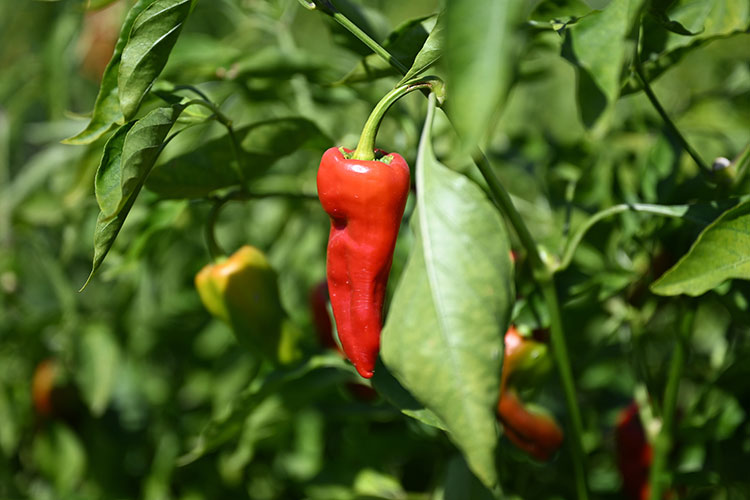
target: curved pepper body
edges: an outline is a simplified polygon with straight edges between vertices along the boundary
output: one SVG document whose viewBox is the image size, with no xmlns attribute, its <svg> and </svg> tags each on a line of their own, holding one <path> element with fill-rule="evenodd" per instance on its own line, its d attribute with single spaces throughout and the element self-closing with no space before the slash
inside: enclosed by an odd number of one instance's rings
<svg viewBox="0 0 750 500">
<path fill-rule="evenodd" d="M 541 408 L 525 404 L 516 391 L 532 387 L 546 376 L 551 369 L 551 363 L 548 356 L 546 344 L 522 336 L 512 324 L 505 334 L 504 341 L 505 346 L 500 393 L 496 414 L 503 425 L 506 435 L 510 441 L 536 459 L 542 461 L 549 460 L 562 444 L 564 435 L 554 418 Z"/>
<path fill-rule="evenodd" d="M 365 161 L 346 158 L 340 149 L 334 147 L 324 152 L 317 175 L 318 196 L 324 209 L 332 219 L 327 252 L 327 278 L 331 302 L 339 338 L 346 356 L 350 359 L 361 376 L 368 378 L 372 376 L 379 348 L 383 305 L 394 249 L 410 186 L 409 167 L 400 155 L 392 153 L 379 160 Z"/>
</svg>

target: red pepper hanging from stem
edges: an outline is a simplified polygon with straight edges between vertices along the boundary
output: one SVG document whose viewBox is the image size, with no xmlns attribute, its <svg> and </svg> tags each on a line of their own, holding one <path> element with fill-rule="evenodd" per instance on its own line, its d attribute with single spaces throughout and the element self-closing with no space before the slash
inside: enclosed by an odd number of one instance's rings
<svg viewBox="0 0 750 500">
<path fill-rule="evenodd" d="M 414 90 L 433 87 L 434 80 L 422 80 L 394 89 L 378 103 L 366 123 L 356 151 L 333 147 L 326 151 L 321 161 L 317 177 L 318 196 L 324 209 L 331 219 L 327 258 L 327 277 L 331 301 L 339 338 L 346 356 L 350 359 L 361 376 L 368 378 L 372 377 L 379 348 L 383 305 L 395 245 L 410 186 L 409 166 L 400 155 L 374 149 L 375 135 L 386 110 L 399 98 Z"/>
</svg>

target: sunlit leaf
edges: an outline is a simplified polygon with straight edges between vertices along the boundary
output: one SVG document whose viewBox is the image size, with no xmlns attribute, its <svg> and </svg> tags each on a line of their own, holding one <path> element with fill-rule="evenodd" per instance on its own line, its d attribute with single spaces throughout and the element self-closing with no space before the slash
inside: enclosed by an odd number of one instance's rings
<svg viewBox="0 0 750 500">
<path fill-rule="evenodd" d="M 126 45 L 123 49 L 118 76 L 118 91 L 120 106 L 126 121 L 134 116 L 143 98 L 164 67 L 191 8 L 191 0 L 156 0 L 136 18 Z"/>
<path fill-rule="evenodd" d="M 724 213 L 703 231 L 686 255 L 650 287 L 653 292 L 660 295 L 675 295 L 684 294 L 692 296 L 698 296 L 714 288 L 727 279 L 750 279 L 750 201 L 746 201 Z"/>
<path fill-rule="evenodd" d="M 76 135 L 62 142 L 69 144 L 88 144 L 93 142 L 109 131 L 117 123 L 122 123 L 124 119 L 121 111 L 118 95 L 118 74 L 123 50 L 127 42 L 130 31 L 136 19 L 154 0 L 138 0 L 129 11 L 123 24 L 112 56 L 103 74 L 99 92 L 97 96 L 91 120 L 85 129 Z"/>
<path fill-rule="evenodd" d="M 513 298 L 513 284 L 509 240 L 500 216 L 481 189 L 465 177 L 445 167 L 436 160 L 431 145 L 431 110 L 424 129 L 417 160 L 417 181 L 416 243 L 395 293 L 383 333 L 381 354 L 385 363 L 398 381 L 445 424 L 449 435 L 465 455 L 472 471 L 490 488 L 497 482 L 494 453 L 498 438 L 495 411 L 499 389 L 504 333 L 508 324 Z"/>
</svg>

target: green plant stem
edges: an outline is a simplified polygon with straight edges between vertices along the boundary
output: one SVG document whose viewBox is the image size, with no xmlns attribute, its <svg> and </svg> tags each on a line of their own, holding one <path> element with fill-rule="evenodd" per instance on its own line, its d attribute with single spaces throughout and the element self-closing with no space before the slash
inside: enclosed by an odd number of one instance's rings
<svg viewBox="0 0 750 500">
<path fill-rule="evenodd" d="M 660 430 L 653 443 L 653 460 L 651 468 L 649 481 L 650 487 L 650 500 L 662 500 L 664 492 L 669 488 L 671 481 L 671 476 L 666 470 L 668 455 L 672 448 L 674 416 L 676 411 L 679 382 L 684 368 L 687 351 L 687 344 L 691 333 L 694 315 L 694 309 L 689 307 L 683 307 L 683 315 L 670 365 L 662 409 Z"/>
<path fill-rule="evenodd" d="M 211 260 L 215 261 L 220 258 L 226 256 L 226 254 L 218 244 L 215 233 L 215 226 L 220 212 L 227 200 L 218 200 L 214 202 L 206 222 L 205 229 L 205 238 Z"/>
<path fill-rule="evenodd" d="M 572 369 L 569 360 L 560 310 L 554 278 L 549 279 L 540 283 L 543 295 L 548 308 L 550 321 L 550 342 L 561 382 L 569 415 L 569 424 L 568 428 L 572 435 L 570 442 L 577 494 L 580 500 L 588 499 L 588 491 L 586 479 L 586 455 L 583 446 L 583 423 L 576 396 L 576 392 Z"/>
<path fill-rule="evenodd" d="M 357 146 L 352 156 L 353 159 L 365 161 L 371 161 L 375 159 L 374 150 L 376 136 L 381 123 L 388 109 L 400 98 L 415 90 L 429 88 L 432 84 L 427 80 L 422 80 L 394 88 L 381 99 L 370 114 L 364 126 Z"/>
<path fill-rule="evenodd" d="M 240 180 L 240 186 L 242 190 L 247 190 L 247 180 L 244 173 L 242 157 L 241 151 L 241 147 L 234 131 L 232 120 L 222 113 L 218 107 L 211 101 L 204 99 L 196 99 L 188 102 L 187 105 L 197 105 L 202 106 L 212 111 L 217 119 L 227 130 L 229 136 L 236 162 L 235 172 Z"/>
<path fill-rule="evenodd" d="M 645 93 L 652 105 L 659 114 L 667 127 L 672 133 L 678 141 L 683 149 L 691 156 L 701 171 L 705 174 L 711 174 L 713 169 L 703 160 L 694 148 L 690 145 L 671 119 L 653 91 L 644 73 L 640 55 L 640 32 L 636 44 L 634 62 L 634 68 L 640 82 Z"/>
<path fill-rule="evenodd" d="M 408 68 L 391 54 L 383 47 L 362 30 L 353 22 L 340 12 L 327 0 L 299 0 L 303 5 L 309 9 L 316 9 L 321 11 L 330 16 L 343 27 L 351 33 L 375 53 L 387 62 L 401 73 L 406 75 Z"/>
<path fill-rule="evenodd" d="M 560 316 L 559 305 L 552 272 L 542 259 L 534 239 L 515 207 L 509 195 L 502 185 L 491 167 L 489 161 L 481 150 L 477 150 L 472 157 L 488 185 L 495 203 L 513 227 L 528 255 L 535 279 L 541 286 L 549 307 L 552 320 L 551 335 L 556 364 L 561 375 L 567 408 L 570 415 L 572 435 L 571 439 L 575 463 L 574 467 L 579 500 L 586 500 L 588 496 L 586 478 L 586 459 L 583 449 L 582 420 L 577 402 L 571 367 L 565 344 L 564 333 Z M 407 68 L 341 13 L 325 11 L 388 63 L 404 75 L 408 72 Z"/>
</svg>

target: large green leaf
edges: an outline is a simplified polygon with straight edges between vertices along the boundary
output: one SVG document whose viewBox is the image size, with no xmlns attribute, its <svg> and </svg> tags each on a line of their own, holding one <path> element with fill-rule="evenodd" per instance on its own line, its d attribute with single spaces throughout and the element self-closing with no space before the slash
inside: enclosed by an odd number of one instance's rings
<svg viewBox="0 0 750 500">
<path fill-rule="evenodd" d="M 702 232 L 686 255 L 650 287 L 653 292 L 660 295 L 675 295 L 684 294 L 692 296 L 698 296 L 714 288 L 727 279 L 750 279 L 750 199 L 725 212 Z"/>
<path fill-rule="evenodd" d="M 109 131 L 117 123 L 121 123 L 123 119 L 118 96 L 118 75 L 122 53 L 128 40 L 131 28 L 136 19 L 154 0 L 139 0 L 129 11 L 123 24 L 112 56 L 102 76 L 102 80 L 95 104 L 92 116 L 86 128 L 78 134 L 63 141 L 67 144 L 88 144 L 93 142 Z"/>
<path fill-rule="evenodd" d="M 146 185 L 148 189 L 168 198 L 197 198 L 206 196 L 216 189 L 237 185 L 241 182 L 237 174 L 237 160 L 230 137 L 225 134 L 156 167 L 149 178 Z M 323 150 L 331 142 L 314 123 L 306 119 L 294 117 L 273 119 L 239 127 L 235 132 L 236 137 L 241 149 L 241 167 L 246 179 L 252 179 L 263 173 L 277 160 L 293 153 L 302 147 Z"/>
<path fill-rule="evenodd" d="M 455 127 L 464 141 L 465 146 L 468 151 L 485 139 L 504 102 L 512 80 L 513 67 L 517 57 L 521 43 L 516 29 L 521 21 L 523 2 L 488 0 L 455 0 L 448 3 L 446 13 L 446 47 L 447 83 L 449 99 L 447 105 Z"/>
<path fill-rule="evenodd" d="M 416 218 L 416 243 L 395 293 L 382 337 L 382 358 L 395 378 L 428 409 L 436 414 L 465 456 L 473 472 L 489 487 L 497 482 L 494 453 L 498 438 L 495 411 L 499 390 L 504 333 L 508 324 L 513 298 L 513 284 L 509 242 L 502 219 L 482 190 L 467 178 L 445 167 L 435 159 L 430 140 L 434 98 L 430 109 L 418 152 L 416 182 L 418 196 Z"/>
<path fill-rule="evenodd" d="M 136 18 L 126 45 L 123 50 L 118 75 L 118 90 L 120 106 L 124 117 L 127 121 L 134 116 L 142 100 L 164 67 L 191 8 L 191 0 L 156 0 Z"/>
<path fill-rule="evenodd" d="M 428 34 L 432 31 L 436 23 L 437 16 L 433 15 L 408 21 L 397 27 L 383 43 L 384 48 L 397 60 L 407 67 L 412 64 L 428 38 Z M 395 74 L 395 69 L 386 61 L 376 54 L 369 54 L 362 59 L 353 70 L 344 77 L 339 83 L 347 84 L 373 80 Z"/>
<path fill-rule="evenodd" d="M 620 78 L 624 64 L 629 56 L 627 52 L 629 48 L 627 38 L 639 13 L 643 0 L 613 0 L 605 9 L 580 19 L 571 29 L 567 30 L 563 53 L 578 69 L 578 91 L 580 110 L 584 124 L 592 128 L 618 98 L 621 85 Z"/>
</svg>

